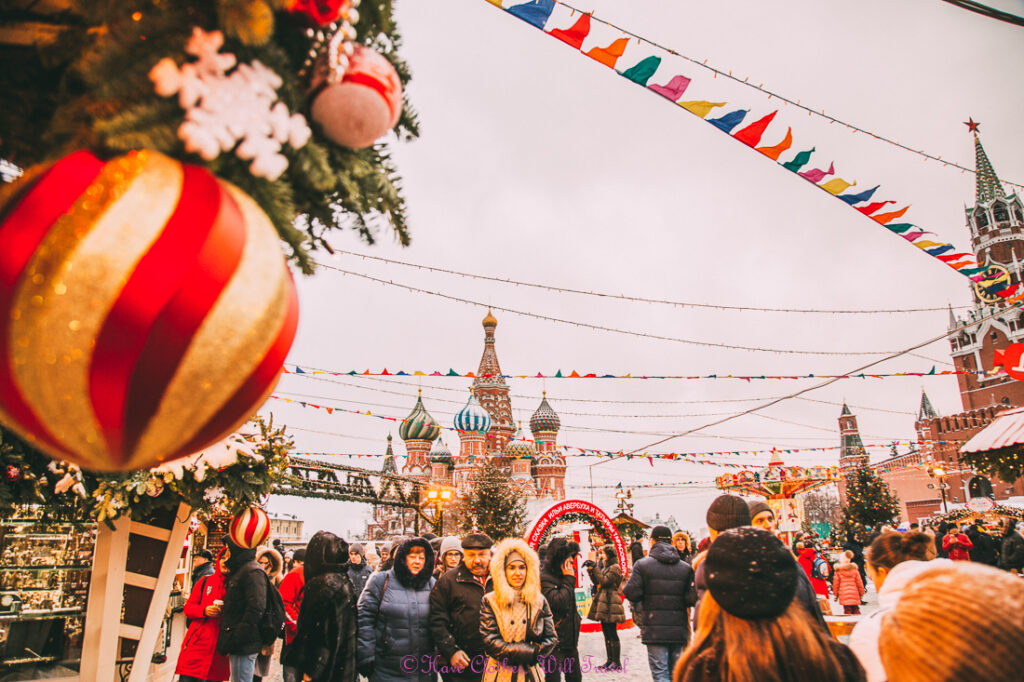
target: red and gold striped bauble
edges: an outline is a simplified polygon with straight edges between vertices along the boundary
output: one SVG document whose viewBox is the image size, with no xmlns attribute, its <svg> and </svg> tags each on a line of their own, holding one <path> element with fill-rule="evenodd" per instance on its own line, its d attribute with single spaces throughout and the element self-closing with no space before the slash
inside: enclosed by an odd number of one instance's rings
<svg viewBox="0 0 1024 682">
<path fill-rule="evenodd" d="M 232 521 L 229 528 L 229 536 L 232 542 L 245 549 L 254 549 L 265 542 L 271 530 L 269 517 L 265 511 L 257 507 L 252 506 L 235 517 Z"/>
<path fill-rule="evenodd" d="M 104 162 L 89 152 L 76 152 L 47 167 L 32 169 L 0 198 L 0 420 L 52 456 L 93 470 L 120 471 L 139 469 L 196 452 L 236 429 L 263 403 L 276 382 L 297 327 L 297 295 L 271 222 L 251 197 L 202 168 L 181 163 L 155 152 L 139 151 Z"/>
</svg>

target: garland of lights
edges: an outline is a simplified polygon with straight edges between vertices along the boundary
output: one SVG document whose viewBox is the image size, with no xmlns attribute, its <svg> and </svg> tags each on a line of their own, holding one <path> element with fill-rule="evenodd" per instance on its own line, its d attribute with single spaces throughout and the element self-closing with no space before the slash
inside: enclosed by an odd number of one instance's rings
<svg viewBox="0 0 1024 682">
<path fill-rule="evenodd" d="M 583 512 L 570 512 L 560 516 L 557 523 L 550 525 L 543 533 L 539 541 L 539 547 L 547 544 L 558 527 L 568 522 L 583 523 L 590 524 L 591 527 L 589 531 L 591 538 L 596 538 L 597 542 L 592 542 L 592 548 L 598 548 L 608 544 L 612 544 L 612 542 L 598 520 L 592 516 Z"/>
</svg>

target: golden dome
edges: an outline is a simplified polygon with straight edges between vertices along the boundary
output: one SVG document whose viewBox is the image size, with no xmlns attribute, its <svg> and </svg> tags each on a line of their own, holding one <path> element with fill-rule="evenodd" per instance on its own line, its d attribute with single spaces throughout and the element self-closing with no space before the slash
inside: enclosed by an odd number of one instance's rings
<svg viewBox="0 0 1024 682">
<path fill-rule="evenodd" d="M 484 327 L 496 327 L 497 323 L 496 319 L 493 315 L 490 308 L 488 310 L 487 316 L 483 319 L 482 323 Z"/>
</svg>

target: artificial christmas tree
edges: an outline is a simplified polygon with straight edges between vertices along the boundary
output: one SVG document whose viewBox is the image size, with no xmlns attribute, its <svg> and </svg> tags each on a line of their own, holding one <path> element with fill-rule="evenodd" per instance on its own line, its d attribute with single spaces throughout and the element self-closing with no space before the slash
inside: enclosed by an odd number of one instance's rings
<svg viewBox="0 0 1024 682">
<path fill-rule="evenodd" d="M 525 499 L 515 492 L 509 470 L 498 467 L 493 460 L 487 458 L 483 465 L 471 476 L 469 490 L 467 496 L 459 501 L 453 516 L 459 520 L 459 528 L 462 533 L 483 532 L 496 541 L 508 537 L 521 537 L 524 531 L 526 511 Z"/>
<path fill-rule="evenodd" d="M 846 477 L 846 505 L 843 511 L 843 521 L 842 526 L 844 533 L 851 530 L 861 539 L 868 530 L 877 531 L 880 526 L 886 524 L 895 524 L 899 519 L 901 512 L 898 498 L 882 480 L 865 464 L 849 472 Z"/>
</svg>

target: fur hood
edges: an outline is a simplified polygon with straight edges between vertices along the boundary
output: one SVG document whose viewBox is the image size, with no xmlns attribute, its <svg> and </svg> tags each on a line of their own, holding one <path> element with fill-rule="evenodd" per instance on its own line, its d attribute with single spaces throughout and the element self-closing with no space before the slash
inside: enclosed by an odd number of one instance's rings
<svg viewBox="0 0 1024 682">
<path fill-rule="evenodd" d="M 258 561 L 265 556 L 269 558 L 271 565 L 271 569 L 268 575 L 272 581 L 281 577 L 283 565 L 283 560 L 281 554 L 273 548 L 263 548 L 257 551 L 256 560 Z"/>
<path fill-rule="evenodd" d="M 398 581 L 406 588 L 418 590 L 426 586 L 433 574 L 434 562 L 434 551 L 429 541 L 421 537 L 414 537 L 399 544 L 393 555 L 394 560 L 392 568 Z M 413 546 L 423 548 L 425 555 L 425 564 L 418 574 L 412 574 L 409 570 L 406 560 Z"/>
<path fill-rule="evenodd" d="M 318 531 L 309 542 L 307 546 L 306 560 L 304 564 L 304 575 L 307 582 L 320 575 L 331 573 L 347 573 L 348 555 L 348 544 L 341 538 L 332 533 L 325 531 Z"/>
<path fill-rule="evenodd" d="M 566 559 L 579 554 L 579 545 L 575 542 L 563 537 L 555 537 L 549 544 L 545 555 L 544 568 L 544 572 L 560 578 L 562 575 L 562 565 Z"/>
<path fill-rule="evenodd" d="M 523 601 L 531 605 L 538 613 L 543 604 L 544 599 L 541 593 L 540 584 L 539 558 L 537 554 L 522 538 L 508 538 L 501 541 L 495 546 L 490 565 L 490 571 L 493 585 L 495 598 L 501 608 L 510 608 L 518 596 Z M 521 591 L 518 595 L 508 582 L 505 571 L 505 561 L 507 556 L 514 551 L 525 558 L 527 567 L 527 573 L 525 582 Z"/>
</svg>

